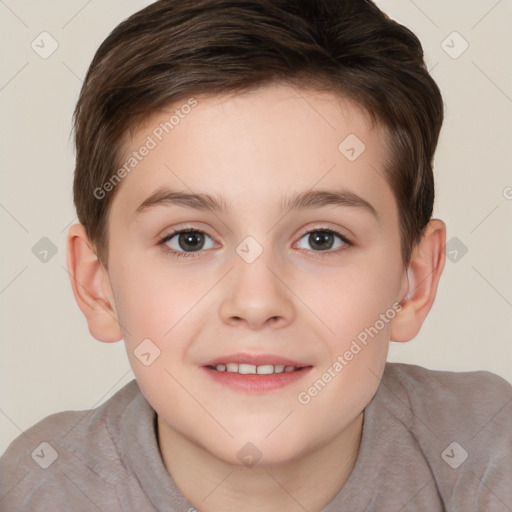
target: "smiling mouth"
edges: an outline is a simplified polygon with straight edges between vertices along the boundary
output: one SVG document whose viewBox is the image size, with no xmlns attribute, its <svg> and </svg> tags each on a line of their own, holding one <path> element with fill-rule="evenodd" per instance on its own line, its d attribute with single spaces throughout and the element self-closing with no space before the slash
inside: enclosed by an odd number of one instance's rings
<svg viewBox="0 0 512 512">
<path fill-rule="evenodd" d="M 203 369 L 216 385 L 220 385 L 227 388 L 230 388 L 236 392 L 244 392 L 260 394 L 275 391 L 288 386 L 304 378 L 314 367 L 310 365 L 294 366 L 290 365 L 293 361 L 275 357 L 274 362 L 279 364 L 265 364 L 265 360 L 262 356 L 260 364 L 252 364 L 245 362 L 231 362 L 223 363 L 218 360 L 211 362 L 215 364 L 204 365 Z"/>
<path fill-rule="evenodd" d="M 296 372 L 309 367 L 297 366 L 274 365 L 268 364 L 258 365 L 254 365 L 242 363 L 229 363 L 225 364 L 221 363 L 214 366 L 208 365 L 205 367 L 211 370 L 219 372 L 232 373 L 244 375 L 271 375 L 275 374 Z"/>
</svg>

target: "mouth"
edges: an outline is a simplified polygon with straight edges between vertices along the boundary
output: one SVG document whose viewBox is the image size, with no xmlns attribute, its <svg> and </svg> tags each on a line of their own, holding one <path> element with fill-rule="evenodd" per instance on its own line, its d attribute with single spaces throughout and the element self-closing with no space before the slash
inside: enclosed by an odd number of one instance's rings
<svg viewBox="0 0 512 512">
<path fill-rule="evenodd" d="M 240 363 L 221 363 L 214 366 L 208 365 L 205 367 L 214 371 L 221 372 L 235 373 L 245 375 L 268 375 L 294 372 L 305 368 L 304 366 L 282 365 L 274 365 L 270 364 L 256 365 Z"/>
<path fill-rule="evenodd" d="M 312 365 L 273 355 L 259 355 L 238 354 L 230 356 L 226 356 L 209 362 L 202 367 L 214 382 L 222 386 L 226 386 L 239 391 L 260 392 L 266 392 L 284 387 L 303 378 L 313 367 Z"/>
</svg>

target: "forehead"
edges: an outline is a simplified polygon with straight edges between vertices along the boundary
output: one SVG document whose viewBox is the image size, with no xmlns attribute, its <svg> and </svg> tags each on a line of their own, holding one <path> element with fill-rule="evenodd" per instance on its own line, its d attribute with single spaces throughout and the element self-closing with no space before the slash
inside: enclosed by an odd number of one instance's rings
<svg viewBox="0 0 512 512">
<path fill-rule="evenodd" d="M 365 111 L 351 101 L 331 92 L 301 89 L 285 85 L 273 85 L 244 93 L 214 96 L 200 96 L 177 103 L 149 117 L 131 134 L 126 137 L 121 162 L 127 170 L 114 201 L 127 217 L 131 217 L 144 200 L 158 189 L 164 187 L 190 192 L 201 192 L 222 196 L 231 211 L 240 208 L 254 211 L 275 203 L 277 207 L 283 205 L 283 197 L 313 189 L 337 189 L 343 187 L 364 198 L 378 210 L 394 208 L 393 194 L 384 178 L 384 165 L 386 154 L 384 131 Z"/>
</svg>

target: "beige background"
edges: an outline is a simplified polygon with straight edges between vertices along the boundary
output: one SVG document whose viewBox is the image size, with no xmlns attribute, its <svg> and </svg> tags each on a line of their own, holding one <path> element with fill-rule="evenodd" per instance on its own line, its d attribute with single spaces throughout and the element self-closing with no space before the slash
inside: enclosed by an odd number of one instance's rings
<svg viewBox="0 0 512 512">
<path fill-rule="evenodd" d="M 4 49 L 0 76 L 1 132 L 1 153 L 0 222 L 3 246 L 0 274 L 1 341 L 0 372 L 0 453 L 25 429 L 50 414 L 63 410 L 95 408 L 133 378 L 123 343 L 102 344 L 90 336 L 84 318 L 73 298 L 66 269 L 65 246 L 67 227 L 76 221 L 71 192 L 74 157 L 71 133 L 71 116 L 84 74 L 99 44 L 122 19 L 151 2 L 143 1 L 46 1 L 0 0 L 0 32 Z M 383 0 L 376 2 L 388 15 L 412 29 L 423 43 L 430 68 L 444 95 L 446 117 L 436 158 L 437 195 L 434 215 L 447 223 L 448 241 L 455 237 L 468 249 L 464 255 L 455 244 L 447 247 L 455 261 L 447 260 L 436 302 L 418 338 L 407 344 L 391 343 L 390 360 L 412 363 L 435 369 L 463 370 L 486 369 L 512 381 L 512 225 L 512 0 L 463 0 L 446 2 L 439 0 Z M 58 49 L 44 60 L 30 46 L 44 30 L 58 42 Z M 51 240 L 58 252 L 43 264 L 31 250 L 44 236 Z M 466 40 L 469 46 L 460 56 Z"/>
</svg>

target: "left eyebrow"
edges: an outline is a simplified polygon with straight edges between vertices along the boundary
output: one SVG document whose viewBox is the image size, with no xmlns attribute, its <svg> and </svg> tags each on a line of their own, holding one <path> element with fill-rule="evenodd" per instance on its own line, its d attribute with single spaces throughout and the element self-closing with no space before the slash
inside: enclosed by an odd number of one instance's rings
<svg viewBox="0 0 512 512">
<path fill-rule="evenodd" d="M 324 190 L 312 190 L 296 194 L 284 199 L 280 205 L 281 211 L 288 210 L 320 208 L 326 206 L 338 206 L 360 208 L 372 214 L 375 218 L 380 219 L 376 209 L 367 201 L 355 193 L 345 189 L 336 191 Z M 231 205 L 220 196 L 201 193 L 189 193 L 185 191 L 172 190 L 168 188 L 161 188 L 153 193 L 139 205 L 134 213 L 139 214 L 153 207 L 160 205 L 174 205 L 196 209 L 223 212 L 231 211 Z"/>
<path fill-rule="evenodd" d="M 281 205 L 281 210 L 290 210 L 306 208 L 317 208 L 325 206 L 338 206 L 360 208 L 372 214 L 378 220 L 379 216 L 375 208 L 367 201 L 353 192 L 345 189 L 341 189 L 336 191 L 324 190 L 312 190 L 294 195 L 285 199 Z"/>
</svg>

